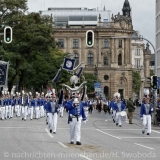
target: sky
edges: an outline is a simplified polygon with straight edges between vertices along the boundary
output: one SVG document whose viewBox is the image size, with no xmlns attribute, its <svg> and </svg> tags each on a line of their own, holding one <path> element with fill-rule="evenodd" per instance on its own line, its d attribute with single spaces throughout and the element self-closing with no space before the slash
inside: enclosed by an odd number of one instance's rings
<svg viewBox="0 0 160 160">
<path fill-rule="evenodd" d="M 81 7 L 94 8 L 103 9 L 104 5 L 106 9 L 107 10 L 111 10 L 114 15 L 118 14 L 119 11 L 122 15 L 122 10 L 123 4 L 125 0 L 28 0 L 28 4 L 29 12 L 37 12 L 41 10 L 43 11 L 48 9 L 50 7 Z M 132 20 L 133 28 L 134 30 L 138 30 L 143 37 L 147 39 L 155 46 L 155 1 L 157 0 L 129 0 L 131 8 L 132 8 Z M 152 47 L 149 48 L 151 49 L 153 53 L 153 51 Z"/>
</svg>

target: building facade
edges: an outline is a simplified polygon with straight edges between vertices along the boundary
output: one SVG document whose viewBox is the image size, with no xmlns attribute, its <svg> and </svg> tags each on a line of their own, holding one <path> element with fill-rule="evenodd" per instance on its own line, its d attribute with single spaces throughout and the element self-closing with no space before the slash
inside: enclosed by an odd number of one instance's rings
<svg viewBox="0 0 160 160">
<path fill-rule="evenodd" d="M 108 22 L 103 20 L 108 18 L 106 16 L 102 18 L 101 12 L 97 12 L 97 23 L 93 24 L 87 24 L 78 25 L 71 23 L 66 23 L 60 26 L 55 24 L 54 28 L 55 34 L 55 38 L 59 44 L 59 48 L 65 53 L 69 53 L 73 54 L 77 61 L 77 63 L 84 61 L 84 71 L 93 74 L 97 74 L 98 78 L 103 88 L 104 94 L 108 97 L 112 97 L 115 92 L 119 92 L 122 98 L 127 98 L 132 97 L 132 56 L 131 39 L 122 37 L 131 37 L 133 33 L 132 19 L 130 14 L 131 10 L 128 0 L 125 0 L 124 5 L 122 10 L 123 14 L 118 13 L 117 15 L 109 17 Z M 86 33 L 89 29 L 94 31 L 94 47 L 87 47 L 86 42 Z M 52 17 L 54 17 L 53 12 L 52 13 Z M 83 16 L 79 14 L 79 16 Z M 67 10 L 66 14 L 67 16 Z"/>
<path fill-rule="evenodd" d="M 141 84 L 142 82 L 141 88 L 138 95 L 134 93 L 133 94 L 133 98 L 136 99 L 142 99 L 144 96 L 146 90 L 151 90 L 150 85 L 148 77 L 150 77 L 150 71 L 154 69 L 154 59 L 153 61 L 154 54 L 151 54 L 151 51 L 148 43 L 145 45 L 142 39 L 138 38 L 140 35 L 139 31 L 134 31 L 133 35 L 132 44 L 132 66 L 133 70 L 137 71 L 140 74 L 141 78 Z"/>
<path fill-rule="evenodd" d="M 157 70 L 157 76 L 160 77 L 160 0 L 156 0 L 156 58 L 157 56 L 155 63 Z"/>
</svg>

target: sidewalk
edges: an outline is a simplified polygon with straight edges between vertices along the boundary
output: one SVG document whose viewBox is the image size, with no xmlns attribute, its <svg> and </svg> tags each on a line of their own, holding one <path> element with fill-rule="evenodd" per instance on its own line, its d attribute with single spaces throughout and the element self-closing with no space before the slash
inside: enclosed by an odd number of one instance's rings
<svg viewBox="0 0 160 160">
<path fill-rule="evenodd" d="M 140 107 L 136 107 L 135 112 L 133 114 L 133 123 L 140 127 L 142 127 L 142 120 L 140 118 Z M 160 126 L 158 125 L 153 125 L 152 123 L 152 129 L 156 130 L 160 130 Z"/>
</svg>

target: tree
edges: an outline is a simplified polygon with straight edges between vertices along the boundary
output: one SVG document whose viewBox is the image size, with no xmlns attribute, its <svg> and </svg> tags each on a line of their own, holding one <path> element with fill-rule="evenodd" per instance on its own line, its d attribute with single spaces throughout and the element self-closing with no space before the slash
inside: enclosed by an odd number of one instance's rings
<svg viewBox="0 0 160 160">
<path fill-rule="evenodd" d="M 141 83 L 141 77 L 139 73 L 135 71 L 132 71 L 132 75 L 133 81 L 132 87 L 134 92 L 137 93 L 140 91 Z"/>
<path fill-rule="evenodd" d="M 10 61 L 9 72 L 9 78 L 8 87 L 10 92 L 13 85 L 17 83 L 19 84 L 19 90 L 24 87 L 29 89 L 33 86 L 37 91 L 42 86 L 46 86 L 51 79 L 53 78 L 63 61 L 64 54 L 56 48 L 56 44 L 54 38 L 53 22 L 51 16 L 43 16 L 39 13 L 34 13 L 26 14 L 27 6 L 27 0 L 4 0 L 0 5 L 0 18 L 1 16 L 0 26 L 7 25 L 11 26 L 13 29 L 13 39 L 12 43 L 8 44 L 2 43 L 0 45 L 0 59 L 6 61 Z M 1 31 L 4 28 L 0 27 Z"/>
<path fill-rule="evenodd" d="M 87 93 L 94 92 L 94 84 L 97 80 L 96 81 L 96 76 L 93 74 L 87 73 L 83 73 L 82 79 L 84 75 L 85 79 L 86 82 L 87 80 Z"/>
</svg>

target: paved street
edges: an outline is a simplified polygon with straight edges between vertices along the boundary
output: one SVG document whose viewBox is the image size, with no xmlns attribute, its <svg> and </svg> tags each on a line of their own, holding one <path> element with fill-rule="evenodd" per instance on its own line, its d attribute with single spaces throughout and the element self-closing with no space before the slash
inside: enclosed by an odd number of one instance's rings
<svg viewBox="0 0 160 160">
<path fill-rule="evenodd" d="M 148 159 L 160 159 L 159 145 L 160 141 L 160 130 L 152 130 L 151 136 L 147 136 L 146 133 L 142 136 L 140 124 L 142 123 L 137 114 L 134 115 L 134 124 L 129 124 L 124 121 L 123 120 L 122 127 L 117 127 L 112 121 L 111 115 L 107 115 L 98 113 L 97 111 L 93 111 L 93 114 L 89 116 L 89 119 L 86 124 L 82 123 L 82 140 L 81 138 L 82 146 L 73 145 L 69 144 L 69 126 L 67 123 L 67 114 L 66 111 L 63 118 L 58 117 L 58 125 L 57 134 L 50 134 L 46 124 L 45 123 L 45 118 L 38 120 L 32 120 L 22 121 L 21 118 L 15 118 L 8 120 L 0 121 L 0 130 L 1 128 L 0 137 L 0 159 L 6 160 L 10 160 L 25 159 L 25 160 L 34 159 L 42 160 L 47 159 L 57 159 L 61 160 L 63 159 L 68 160 L 72 159 L 81 160 L 98 160 L 109 159 L 118 160 L 125 159 L 134 160 L 141 159 L 139 160 Z M 135 113 L 139 113 L 139 108 L 137 108 Z"/>
</svg>

